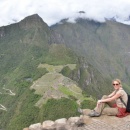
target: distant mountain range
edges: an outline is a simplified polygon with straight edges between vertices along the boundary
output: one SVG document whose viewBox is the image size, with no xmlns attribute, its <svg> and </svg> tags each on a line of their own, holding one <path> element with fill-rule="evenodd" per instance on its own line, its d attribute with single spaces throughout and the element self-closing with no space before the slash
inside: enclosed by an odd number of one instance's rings
<svg viewBox="0 0 130 130">
<path fill-rule="evenodd" d="M 73 115 L 77 115 L 77 101 L 83 102 L 87 100 L 90 108 L 95 101 L 94 99 L 100 98 L 102 94 L 108 94 L 112 89 L 111 82 L 113 78 L 120 78 L 123 82 L 123 87 L 130 93 L 129 81 L 130 83 L 130 66 L 129 68 L 130 61 L 129 56 L 130 58 L 130 26 L 107 20 L 106 23 L 100 23 L 80 18 L 76 20 L 76 23 L 69 23 L 65 20 L 62 21 L 50 27 L 36 14 L 27 17 L 18 23 L 6 26 L 0 27 L 0 82 L 0 104 L 6 111 L 0 109 L 0 129 L 11 130 L 20 130 L 25 127 L 40 120 L 61 118 L 63 112 L 66 118 Z M 63 107 L 56 115 L 57 109 L 56 105 L 53 114 L 49 114 L 49 108 L 51 110 L 55 107 L 48 104 L 56 103 L 55 102 Z M 68 105 L 73 107 L 66 114 L 64 109 L 68 109 Z M 8 94 L 7 90 L 16 95 L 12 95 Z M 48 109 L 48 114 L 46 114 L 46 109 Z M 63 97 L 68 99 L 62 100 Z M 68 104 L 64 104 L 67 100 Z M 56 98 L 56 101 L 51 98 Z M 7 88 L 4 91 L 3 88 Z"/>
</svg>

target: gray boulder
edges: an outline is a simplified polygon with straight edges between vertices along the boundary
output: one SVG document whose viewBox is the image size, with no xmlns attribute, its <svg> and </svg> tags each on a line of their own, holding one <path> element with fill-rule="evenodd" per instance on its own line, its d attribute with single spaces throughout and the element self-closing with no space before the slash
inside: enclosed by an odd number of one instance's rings
<svg viewBox="0 0 130 130">
<path fill-rule="evenodd" d="M 42 128 L 41 123 L 36 123 L 38 124 L 33 124 L 29 126 L 29 130 L 42 130 Z"/>
</svg>

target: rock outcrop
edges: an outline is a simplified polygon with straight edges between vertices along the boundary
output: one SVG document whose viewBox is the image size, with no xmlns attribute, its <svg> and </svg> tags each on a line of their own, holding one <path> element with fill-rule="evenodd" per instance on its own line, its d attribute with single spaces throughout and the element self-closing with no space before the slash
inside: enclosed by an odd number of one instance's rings
<svg viewBox="0 0 130 130">
<path fill-rule="evenodd" d="M 78 130 L 78 127 L 81 127 L 80 125 L 81 123 L 83 128 L 84 123 L 82 122 L 84 121 L 79 121 L 83 118 L 79 117 L 71 117 L 67 120 L 66 118 L 59 119 L 54 121 L 48 120 L 43 122 L 42 124 L 40 123 L 33 124 L 28 127 L 30 128 L 25 128 L 22 130 L 76 130 L 76 129 Z"/>
<path fill-rule="evenodd" d="M 114 116 L 109 116 L 103 115 L 99 117 L 91 117 L 84 115 L 79 116 L 81 117 L 71 117 L 67 120 L 66 118 L 59 119 L 54 121 L 49 120 L 42 123 L 38 123 L 30 125 L 28 128 L 24 128 L 23 130 L 98 130 L 96 129 L 101 130 L 130 130 L 130 115 L 123 118 L 119 118 Z M 86 114 L 91 110 L 85 110 Z"/>
</svg>

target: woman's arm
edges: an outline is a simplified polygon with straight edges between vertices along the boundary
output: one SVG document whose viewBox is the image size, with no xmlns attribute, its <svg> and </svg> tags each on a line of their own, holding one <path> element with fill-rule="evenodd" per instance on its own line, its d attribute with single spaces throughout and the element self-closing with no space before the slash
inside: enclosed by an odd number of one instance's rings
<svg viewBox="0 0 130 130">
<path fill-rule="evenodd" d="M 116 91 L 117 90 L 113 91 L 110 95 L 109 93 L 108 97 L 109 98 L 115 95 Z"/>
<path fill-rule="evenodd" d="M 109 98 L 105 99 L 98 100 L 97 104 L 99 105 L 101 103 L 109 102 L 114 100 L 120 97 L 121 95 L 121 93 L 116 93 L 115 95 Z"/>
</svg>

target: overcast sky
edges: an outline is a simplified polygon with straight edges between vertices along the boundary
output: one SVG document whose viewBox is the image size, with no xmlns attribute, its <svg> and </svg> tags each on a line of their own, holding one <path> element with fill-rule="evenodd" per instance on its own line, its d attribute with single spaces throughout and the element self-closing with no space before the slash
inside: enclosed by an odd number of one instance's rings
<svg viewBox="0 0 130 130">
<path fill-rule="evenodd" d="M 70 18 L 70 21 L 72 21 L 77 17 L 83 17 L 91 19 L 102 22 L 106 21 L 105 20 L 105 18 L 110 18 L 114 17 L 118 20 L 116 21 L 122 22 L 128 24 L 130 24 L 130 22 L 128 21 L 130 14 L 130 0 L 0 0 L 0 26 L 7 25 L 15 22 L 19 22 L 21 20 L 25 17 L 36 13 L 49 25 L 51 25 L 59 21 L 64 18 Z M 85 11 L 85 13 L 83 14 L 79 14 L 78 12 L 80 11 Z"/>
</svg>

